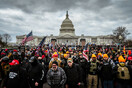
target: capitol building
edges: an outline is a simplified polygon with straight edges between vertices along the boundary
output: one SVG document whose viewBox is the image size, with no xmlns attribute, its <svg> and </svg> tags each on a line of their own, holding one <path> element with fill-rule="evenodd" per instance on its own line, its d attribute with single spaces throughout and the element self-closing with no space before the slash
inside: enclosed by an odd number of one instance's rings
<svg viewBox="0 0 132 88">
<path fill-rule="evenodd" d="M 61 44 L 74 45 L 85 45 L 87 43 L 95 44 L 100 45 L 112 45 L 113 41 L 112 36 L 108 35 L 102 36 L 85 36 L 82 34 L 81 36 L 77 36 L 75 33 L 75 31 L 74 26 L 72 22 L 69 18 L 68 12 L 67 10 L 66 17 L 62 23 L 59 31 L 59 35 L 58 36 L 54 36 L 52 33 L 49 37 L 48 35 L 45 41 L 45 44 L 53 44 L 53 45 L 57 44 Z M 43 38 L 45 36 L 33 36 L 34 40 L 30 41 L 26 43 L 28 45 L 37 46 Z M 20 44 L 23 39 L 24 39 L 25 35 L 19 35 L 21 36 L 16 36 L 16 44 Z"/>
</svg>

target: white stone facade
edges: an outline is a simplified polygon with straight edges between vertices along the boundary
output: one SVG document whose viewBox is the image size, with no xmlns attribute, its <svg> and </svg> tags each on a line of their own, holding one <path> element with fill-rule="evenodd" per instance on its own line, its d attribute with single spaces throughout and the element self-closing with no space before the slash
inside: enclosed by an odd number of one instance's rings
<svg viewBox="0 0 132 88">
<path fill-rule="evenodd" d="M 52 39 L 55 39 L 56 40 L 56 44 L 60 44 L 75 45 L 81 45 L 81 41 L 79 40 L 84 39 L 86 43 L 88 43 L 100 45 L 112 45 L 113 41 L 112 36 L 84 36 L 83 34 L 80 36 L 76 36 L 75 33 L 74 25 L 73 25 L 71 20 L 69 19 L 68 12 L 67 12 L 65 20 L 63 21 L 60 29 L 60 33 L 59 36 L 52 36 L 54 35 L 47 36 L 46 41 L 45 39 L 45 44 L 50 44 Z M 36 46 L 38 45 L 43 38 L 45 36 L 33 36 L 34 38 L 35 39 L 26 43 L 27 45 Z M 23 36 L 16 36 L 16 44 L 20 44 L 23 39 L 24 39 L 25 35 L 21 35 Z"/>
</svg>

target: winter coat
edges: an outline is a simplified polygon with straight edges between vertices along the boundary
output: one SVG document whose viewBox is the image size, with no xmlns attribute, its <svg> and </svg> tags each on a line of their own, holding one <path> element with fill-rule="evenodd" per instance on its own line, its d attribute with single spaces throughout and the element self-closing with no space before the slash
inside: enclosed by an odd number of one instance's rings
<svg viewBox="0 0 132 88">
<path fill-rule="evenodd" d="M 19 66 L 21 65 L 15 65 L 13 66 L 12 66 L 9 72 L 9 74 L 8 74 L 4 83 L 4 86 L 7 88 L 29 88 L 28 79 L 26 70 L 24 70 L 24 69 Z"/>
<path fill-rule="evenodd" d="M 38 82 L 41 86 L 43 81 L 44 75 L 44 70 L 42 65 L 38 63 L 34 64 L 36 65 L 31 65 L 28 72 L 29 76 L 29 80 L 30 86 L 34 86 L 35 82 Z"/>
<path fill-rule="evenodd" d="M 73 63 L 72 67 L 66 66 L 65 69 L 66 74 L 67 78 L 67 80 L 66 84 L 72 85 L 76 85 L 80 82 L 82 82 L 82 75 L 81 70 L 78 64 Z"/>
</svg>

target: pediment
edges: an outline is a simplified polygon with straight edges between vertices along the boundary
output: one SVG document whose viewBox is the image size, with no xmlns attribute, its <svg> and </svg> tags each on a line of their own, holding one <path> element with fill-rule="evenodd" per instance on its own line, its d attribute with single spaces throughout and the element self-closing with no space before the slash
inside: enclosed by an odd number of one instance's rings
<svg viewBox="0 0 132 88">
<path fill-rule="evenodd" d="M 66 35 L 61 35 L 57 37 L 59 38 L 77 38 L 77 36 L 68 34 L 64 34 Z"/>
</svg>

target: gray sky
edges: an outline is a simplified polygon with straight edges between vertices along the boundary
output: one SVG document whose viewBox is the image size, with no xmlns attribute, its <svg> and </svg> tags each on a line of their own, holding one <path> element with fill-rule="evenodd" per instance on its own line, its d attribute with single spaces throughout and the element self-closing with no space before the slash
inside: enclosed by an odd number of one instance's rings
<svg viewBox="0 0 132 88">
<path fill-rule="evenodd" d="M 112 30 L 116 29 L 117 27 L 122 26 L 126 27 L 127 29 L 130 33 L 129 38 L 131 38 L 132 34 L 132 0 L 0 0 L 0 34 L 9 33 L 12 37 L 12 42 L 16 42 L 16 40 L 15 36 L 18 35 L 23 35 L 28 33 L 32 30 L 33 31 L 33 35 L 42 36 L 53 34 L 54 35 L 59 35 L 59 31 L 61 23 L 65 19 L 65 15 L 67 10 L 69 11 L 69 17 L 72 21 L 74 25 L 76 35 L 81 35 L 81 34 L 94 36 L 99 35 L 103 35 L 112 34 Z"/>
</svg>

